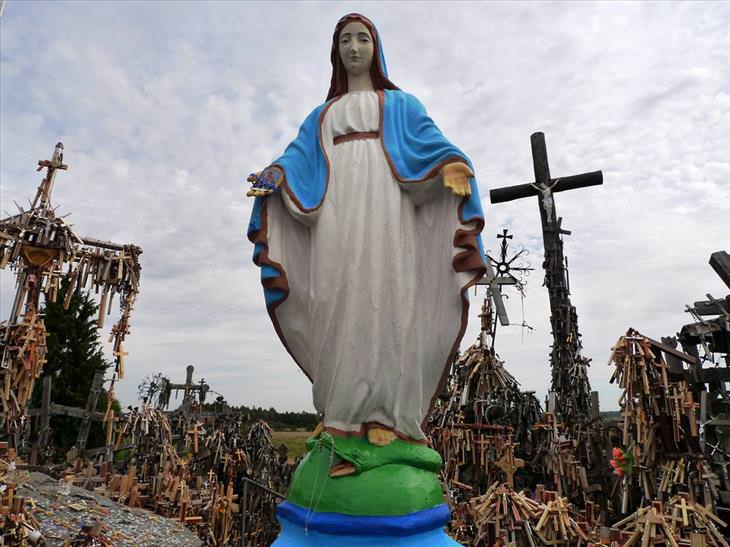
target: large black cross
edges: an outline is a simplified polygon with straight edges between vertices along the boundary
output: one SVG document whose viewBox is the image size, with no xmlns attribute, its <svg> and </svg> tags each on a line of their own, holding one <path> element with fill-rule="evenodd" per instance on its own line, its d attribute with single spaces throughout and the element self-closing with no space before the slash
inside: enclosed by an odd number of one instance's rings
<svg viewBox="0 0 730 547">
<path fill-rule="evenodd" d="M 506 202 L 530 196 L 538 196 L 545 256 L 543 266 L 545 270 L 545 284 L 548 288 L 551 308 L 551 324 L 554 338 L 551 354 L 552 383 L 551 390 L 556 392 L 561 417 L 568 423 L 582 415 L 588 416 L 590 408 L 590 387 L 585 369 L 587 361 L 579 355 L 581 347 L 577 324 L 577 314 L 570 301 L 570 292 L 561 235 L 569 235 L 569 231 L 562 229 L 561 218 L 557 217 L 553 193 L 603 184 L 602 172 L 598 171 L 560 178 L 551 178 L 544 135 L 541 131 L 530 135 L 535 178 L 535 182 L 490 190 L 490 199 L 492 203 Z"/>
</svg>

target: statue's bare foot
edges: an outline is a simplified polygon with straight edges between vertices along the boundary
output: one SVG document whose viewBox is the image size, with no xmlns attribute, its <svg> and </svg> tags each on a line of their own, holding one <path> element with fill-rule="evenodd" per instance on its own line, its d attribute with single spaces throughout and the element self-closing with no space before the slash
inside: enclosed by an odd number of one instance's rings
<svg viewBox="0 0 730 547">
<path fill-rule="evenodd" d="M 372 428 L 368 429 L 367 434 L 369 443 L 378 446 L 386 446 L 396 439 L 395 433 L 391 430 L 377 427 Z"/>
<path fill-rule="evenodd" d="M 330 471 L 330 477 L 335 477 L 346 476 L 351 475 L 356 473 L 356 469 L 354 465 L 348 462 L 341 462 L 332 467 Z"/>
</svg>

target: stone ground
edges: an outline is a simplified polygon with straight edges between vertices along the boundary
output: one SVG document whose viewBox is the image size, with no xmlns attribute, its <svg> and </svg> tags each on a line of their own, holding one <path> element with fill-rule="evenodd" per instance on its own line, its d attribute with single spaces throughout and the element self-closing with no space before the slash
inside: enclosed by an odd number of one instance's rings
<svg viewBox="0 0 730 547">
<path fill-rule="evenodd" d="M 15 495 L 33 499 L 36 504 L 34 516 L 40 525 L 47 546 L 62 546 L 65 540 L 75 537 L 84 522 L 98 520 L 106 524 L 106 535 L 115 547 L 123 546 L 136 547 L 197 547 L 203 545 L 195 534 L 175 520 L 164 517 L 143 509 L 132 509 L 114 502 L 104 497 L 78 487 L 72 486 L 68 495 L 59 492 L 58 480 L 41 473 L 34 472 L 26 475 Z"/>
</svg>

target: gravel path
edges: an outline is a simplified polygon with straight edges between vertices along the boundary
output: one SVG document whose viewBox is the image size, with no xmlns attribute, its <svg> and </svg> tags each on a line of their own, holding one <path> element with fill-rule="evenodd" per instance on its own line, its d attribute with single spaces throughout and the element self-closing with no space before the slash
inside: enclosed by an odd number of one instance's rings
<svg viewBox="0 0 730 547">
<path fill-rule="evenodd" d="M 66 539 L 73 537 L 79 532 L 82 523 L 97 520 L 106 524 L 106 534 L 114 546 L 145 547 L 200 547 L 202 543 L 195 534 L 173 519 L 166 518 L 142 509 L 132 509 L 114 502 L 104 497 L 74 486 L 66 496 L 59 492 L 58 481 L 44 474 L 34 472 L 17 491 L 17 495 L 35 499 L 36 507 L 34 515 L 40 526 L 48 546 L 61 546 Z"/>
</svg>

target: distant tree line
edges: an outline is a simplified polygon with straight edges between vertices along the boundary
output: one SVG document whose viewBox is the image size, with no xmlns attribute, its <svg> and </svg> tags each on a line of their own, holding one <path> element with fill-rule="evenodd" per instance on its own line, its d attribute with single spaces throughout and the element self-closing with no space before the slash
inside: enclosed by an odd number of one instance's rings
<svg viewBox="0 0 730 547">
<path fill-rule="evenodd" d="M 275 430 L 296 429 L 304 429 L 311 432 L 322 419 L 317 413 L 303 411 L 295 412 L 290 411 L 280 412 L 272 407 L 267 409 L 260 407 L 242 405 L 237 407 L 227 407 L 228 411 L 235 412 L 239 412 L 245 415 L 248 422 L 260 420 L 266 421 L 271 428 Z M 225 402 L 220 396 L 214 403 L 206 403 L 203 408 L 212 411 L 220 411 Z"/>
</svg>

